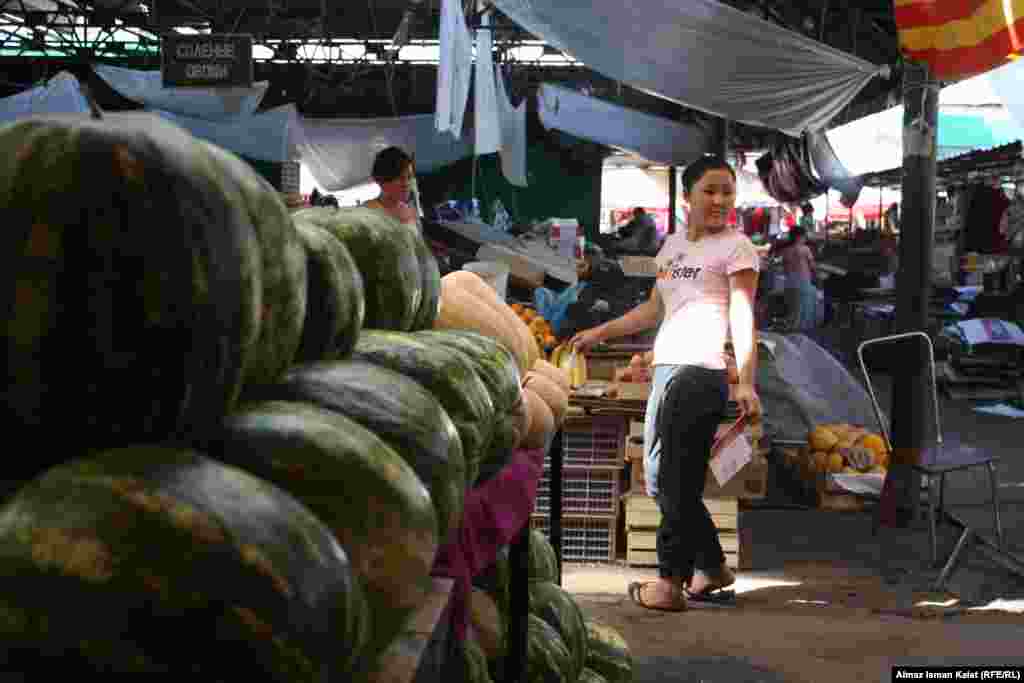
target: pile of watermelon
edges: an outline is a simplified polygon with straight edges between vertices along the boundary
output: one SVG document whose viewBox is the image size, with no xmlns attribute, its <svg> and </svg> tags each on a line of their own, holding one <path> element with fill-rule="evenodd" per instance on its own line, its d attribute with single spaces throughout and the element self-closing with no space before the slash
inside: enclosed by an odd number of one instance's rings
<svg viewBox="0 0 1024 683">
<path fill-rule="evenodd" d="M 555 551 L 545 536 L 537 530 L 530 530 L 528 559 L 529 591 L 526 680 L 533 683 L 629 683 L 632 679 L 632 659 L 627 643 L 614 628 L 586 618 L 571 596 L 557 584 L 558 571 Z M 473 683 L 502 680 L 504 643 L 492 634 L 501 633 L 510 614 L 508 555 L 505 551 L 491 568 L 476 580 L 471 602 L 472 639 L 476 641 L 489 662 L 488 670 L 466 681 Z M 479 666 L 467 667 L 467 671 L 478 672 Z M 467 654 L 467 660 L 476 657 L 476 652 Z"/>
<path fill-rule="evenodd" d="M 1 416 L 10 443 L 31 444 L 8 452 L 0 520 L 0 667 L 43 674 L 53 670 L 167 672 L 217 680 L 323 681 L 360 679 L 379 667 L 382 654 L 400 644 L 402 626 L 427 597 L 436 550 L 458 529 L 466 490 L 507 463 L 513 449 L 546 443 L 568 403 L 567 378 L 545 366 L 484 284 L 469 273 L 443 278 L 421 235 L 380 212 L 364 209 L 312 209 L 290 214 L 272 187 L 239 159 L 149 114 L 106 114 L 103 120 L 63 117 L 32 118 L 0 128 L 0 202 L 5 220 L 0 256 L 12 283 L 5 288 L 7 381 Z"/>
</svg>

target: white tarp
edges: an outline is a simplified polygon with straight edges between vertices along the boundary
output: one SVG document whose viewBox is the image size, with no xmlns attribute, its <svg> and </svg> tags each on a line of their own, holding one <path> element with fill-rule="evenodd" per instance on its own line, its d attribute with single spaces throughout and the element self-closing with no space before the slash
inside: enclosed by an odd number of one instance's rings
<svg viewBox="0 0 1024 683">
<path fill-rule="evenodd" d="M 526 114 L 527 102 L 524 98 L 517 108 L 512 105 L 505 83 L 504 77 L 499 67 L 496 72 L 496 95 L 501 126 L 502 147 L 500 156 L 503 175 L 510 184 L 523 188 L 528 185 L 527 174 L 526 141 Z"/>
<path fill-rule="evenodd" d="M 156 113 L 189 131 L 192 135 L 213 143 L 236 154 L 263 161 L 280 162 L 298 160 L 303 130 L 294 104 L 288 104 L 257 114 L 220 121 L 213 121 L 180 115 L 158 109 Z"/>
<path fill-rule="evenodd" d="M 296 143 L 302 162 L 307 166 L 318 184 L 327 192 L 335 192 L 354 187 L 370 180 L 373 161 L 377 153 L 389 146 L 398 146 L 415 156 L 417 173 L 428 173 L 472 155 L 472 138 L 456 140 L 448 133 L 436 132 L 434 114 L 392 118 L 360 119 L 328 119 L 300 118 L 301 134 Z"/>
<path fill-rule="evenodd" d="M 15 95 L 0 99 L 0 122 L 9 122 L 27 116 L 43 114 L 62 114 L 87 113 L 91 110 L 81 90 L 79 82 L 75 76 L 68 72 L 62 71 L 49 80 L 45 85 L 35 87 Z"/>
<path fill-rule="evenodd" d="M 473 50 L 472 39 L 466 24 L 460 3 L 456 0 L 442 0 L 439 43 L 440 47 L 435 114 L 435 124 L 437 132 L 448 132 L 458 140 L 461 136 L 472 74 Z"/>
<path fill-rule="evenodd" d="M 543 83 L 538 91 L 538 113 L 545 128 L 559 130 L 579 138 L 630 151 L 650 161 L 673 165 L 686 165 L 710 149 L 710 139 L 706 131 L 696 126 L 683 124 L 616 105 L 612 103 L 585 95 L 559 85 Z"/>
<path fill-rule="evenodd" d="M 823 129 L 878 73 L 888 73 L 888 67 L 880 67 L 713 0 L 648 0 L 639 5 L 627 2 L 594 3 L 590 0 L 494 0 L 494 5 L 521 27 L 608 77 L 696 109 L 735 121 L 774 128 L 795 136 L 807 130 Z"/>
<path fill-rule="evenodd" d="M 148 108 L 183 116 L 209 120 L 219 120 L 254 114 L 269 86 L 269 81 L 256 82 L 251 88 L 163 88 L 160 70 L 142 71 L 99 64 L 95 64 L 92 69 L 119 94 Z"/>
<path fill-rule="evenodd" d="M 983 75 L 988 82 L 991 88 L 1001 101 L 1018 125 L 1024 127 L 1024 90 L 1021 86 L 1024 81 L 1024 59 L 1016 59 Z"/>
</svg>

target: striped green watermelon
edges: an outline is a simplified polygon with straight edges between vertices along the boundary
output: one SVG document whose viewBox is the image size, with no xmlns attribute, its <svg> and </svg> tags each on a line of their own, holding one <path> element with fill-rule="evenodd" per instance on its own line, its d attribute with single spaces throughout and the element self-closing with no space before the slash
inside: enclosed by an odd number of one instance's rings
<svg viewBox="0 0 1024 683">
<path fill-rule="evenodd" d="M 573 674 L 573 665 L 572 656 L 557 630 L 536 615 L 530 614 L 528 618 L 526 676 L 527 683 L 576 683 L 576 678 Z"/>
<path fill-rule="evenodd" d="M 295 360 L 300 363 L 331 359 L 342 359 L 348 357 L 358 338 L 365 315 L 365 304 L 363 279 L 347 248 L 328 231 L 302 219 L 294 219 L 294 226 L 307 252 L 307 302 L 301 342 Z"/>
<path fill-rule="evenodd" d="M 601 676 L 609 683 L 631 683 L 633 677 L 632 658 L 628 644 L 618 631 L 611 627 L 594 620 L 586 620 L 586 626 L 588 643 L 587 652 L 586 667 L 592 670 Z"/>
<path fill-rule="evenodd" d="M 467 358 L 458 352 L 439 345 L 428 345 L 412 334 L 407 333 L 371 330 L 364 330 L 352 354 L 353 359 L 388 368 L 414 380 L 434 395 L 451 418 L 459 433 L 468 470 L 485 457 L 485 450 L 491 442 L 494 420 L 494 407 L 490 394 Z M 471 473 L 467 475 L 467 485 L 471 485 L 476 478 Z"/>
<path fill-rule="evenodd" d="M 306 312 L 307 280 L 307 256 L 302 243 L 293 226 L 290 213 L 277 192 L 270 183 L 236 155 L 215 145 L 203 143 L 208 154 L 231 172 L 223 181 L 225 186 L 236 193 L 249 213 L 262 249 L 261 283 L 262 287 L 260 334 L 246 369 L 246 385 L 271 384 L 281 377 L 294 360 L 300 344 Z"/>
<path fill-rule="evenodd" d="M 441 279 L 439 268 L 436 258 L 422 237 L 419 232 L 415 232 L 415 246 L 420 268 L 422 287 L 422 297 L 419 310 L 413 321 L 411 330 L 418 330 L 431 329 L 437 319 L 440 309 Z"/>
<path fill-rule="evenodd" d="M 358 266 L 364 282 L 366 305 L 364 325 L 369 328 L 402 331 L 410 331 L 419 317 L 423 296 L 423 277 L 417 249 L 417 240 L 422 241 L 421 237 L 385 212 L 363 207 L 349 207 L 341 209 L 318 207 L 300 211 L 293 215 L 328 230 L 346 246 Z"/>
<path fill-rule="evenodd" d="M 76 672 L 169 671 L 181 680 L 262 680 L 279 682 L 345 680 L 358 670 L 371 625 L 363 596 L 344 552 L 329 529 L 299 502 L 271 484 L 190 451 L 168 446 L 135 446 L 59 465 L 20 490 L 0 511 L 0 658 L 6 670 L 31 671 L 34 676 L 64 675 L 72 663 Z"/>
<path fill-rule="evenodd" d="M 423 604 L 431 588 L 430 574 L 437 548 L 436 519 L 430 495 L 410 466 L 378 437 L 346 416 L 305 403 L 268 402 L 243 405 L 226 420 L 224 431 L 209 453 L 221 460 L 277 485 L 309 508 L 336 535 L 363 584 L 373 619 L 372 652 L 379 652 L 396 636 L 409 614 Z"/>
<path fill-rule="evenodd" d="M 467 637 L 462 644 L 462 651 L 464 659 L 464 679 L 465 683 L 491 683 L 491 677 L 489 672 L 488 661 L 483 651 L 480 646 L 473 637 Z"/>
<path fill-rule="evenodd" d="M 386 368 L 359 361 L 331 361 L 294 366 L 278 384 L 260 393 L 259 399 L 308 402 L 341 414 L 362 425 L 378 436 L 408 462 L 429 491 L 436 511 L 439 539 L 443 544 L 460 525 L 465 488 L 465 466 L 460 439 L 455 426 L 436 398 L 415 381 Z"/>
<path fill-rule="evenodd" d="M 508 462 L 519 439 L 517 429 L 524 407 L 520 385 L 520 376 L 517 363 L 513 354 L 497 341 L 475 332 L 460 330 L 424 330 L 415 334 L 429 344 L 438 344 L 466 355 L 490 392 L 495 409 L 495 422 L 491 440 L 480 463 L 480 472 L 477 478 L 478 483 L 486 480 L 495 474 Z"/>
<path fill-rule="evenodd" d="M 558 572 L 557 557 L 554 549 L 547 536 L 537 529 L 531 529 L 529 537 L 528 566 L 529 578 L 530 582 L 558 582 Z"/>
<path fill-rule="evenodd" d="M 604 677 L 588 668 L 584 668 L 578 680 L 578 683 L 608 683 Z"/>
<path fill-rule="evenodd" d="M 260 335 L 263 255 L 254 213 L 266 198 L 238 190 L 251 184 L 251 170 L 228 164 L 183 130 L 152 114 L 107 114 L 103 120 L 66 116 L 33 117 L 0 128 L 0 211 L 5 225 L 0 233 L 0 270 L 8 279 L 0 303 L 4 313 L 6 373 L 0 403 L 0 428 L 34 445 L 31 457 L 7 458 L 4 478 L 23 481 L 66 459 L 65 436 L 74 433 L 76 443 L 103 448 L 197 436 L 217 427 L 236 402 Z"/>
<path fill-rule="evenodd" d="M 587 656 L 587 630 L 582 612 L 569 594 L 554 583 L 546 582 L 532 582 L 529 587 L 529 611 L 539 617 L 558 631 L 571 656 L 571 680 L 576 680 L 583 670 Z"/>
</svg>

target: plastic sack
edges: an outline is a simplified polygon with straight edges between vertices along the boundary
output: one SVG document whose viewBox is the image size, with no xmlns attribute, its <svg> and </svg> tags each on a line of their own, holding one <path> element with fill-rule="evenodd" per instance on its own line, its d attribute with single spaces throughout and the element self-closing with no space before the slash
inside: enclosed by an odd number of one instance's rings
<svg viewBox="0 0 1024 683">
<path fill-rule="evenodd" d="M 537 288 L 534 292 L 534 304 L 539 315 L 549 322 L 556 337 L 560 337 L 561 326 L 566 322 L 566 315 L 570 306 L 578 300 L 580 292 L 586 287 L 588 283 L 577 283 L 579 284 L 567 287 L 559 294 L 548 288 Z"/>
<path fill-rule="evenodd" d="M 791 440 L 805 440 L 812 429 L 819 424 L 844 423 L 864 426 L 874 432 L 879 427 L 868 394 L 861 382 L 827 351 L 804 334 L 783 335 L 767 332 L 759 332 L 760 339 L 757 384 L 758 393 L 765 407 L 764 422 L 766 432 L 776 439 Z M 883 414 L 888 428 L 888 419 Z"/>
</svg>

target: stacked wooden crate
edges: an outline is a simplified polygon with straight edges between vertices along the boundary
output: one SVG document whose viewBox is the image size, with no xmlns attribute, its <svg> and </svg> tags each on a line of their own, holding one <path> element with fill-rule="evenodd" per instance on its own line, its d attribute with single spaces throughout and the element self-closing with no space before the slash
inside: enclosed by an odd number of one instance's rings
<svg viewBox="0 0 1024 683">
<path fill-rule="evenodd" d="M 616 559 L 617 550 L 615 541 L 619 518 L 619 503 L 622 492 L 620 482 L 626 437 L 626 420 L 620 416 L 570 416 L 563 425 L 562 518 L 562 558 L 570 562 L 610 562 Z M 532 527 L 548 534 L 550 503 L 550 464 L 548 460 L 538 488 L 537 500 L 531 522 Z"/>
<path fill-rule="evenodd" d="M 729 566 L 736 569 L 753 568 L 749 530 L 743 530 L 740 499 L 762 498 L 766 493 L 768 459 L 761 445 L 762 430 L 759 424 L 746 426 L 745 435 L 754 452 L 752 461 L 722 488 L 710 472 L 705 487 L 704 502 L 719 531 L 719 538 Z M 627 546 L 627 563 L 633 566 L 652 566 L 657 564 L 656 533 L 661 520 L 660 511 L 655 500 L 646 494 L 643 469 L 643 423 L 635 420 L 631 424 L 626 450 L 631 469 L 630 488 L 624 499 Z M 732 420 L 726 420 L 719 426 L 720 435 L 732 425 Z"/>
</svg>

